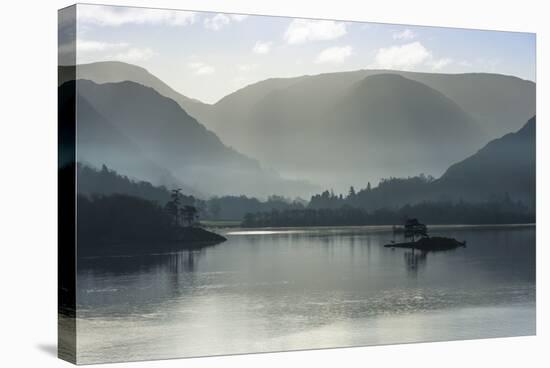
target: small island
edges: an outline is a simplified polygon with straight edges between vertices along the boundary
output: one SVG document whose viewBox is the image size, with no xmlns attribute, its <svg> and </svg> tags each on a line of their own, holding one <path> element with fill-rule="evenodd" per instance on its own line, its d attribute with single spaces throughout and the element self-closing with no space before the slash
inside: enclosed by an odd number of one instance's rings
<svg viewBox="0 0 550 368">
<path fill-rule="evenodd" d="M 453 238 L 441 237 L 430 237 L 428 234 L 428 229 L 426 225 L 421 223 L 416 219 L 408 219 L 406 222 L 402 230 L 397 227 L 393 228 L 394 233 L 403 233 L 405 239 L 408 239 L 409 241 L 398 243 L 393 242 L 389 244 L 384 245 L 384 247 L 391 248 L 406 248 L 415 250 L 416 249 L 423 251 L 440 251 L 453 249 L 466 246 L 466 241 L 459 241 Z"/>
<path fill-rule="evenodd" d="M 198 209 L 185 201 L 185 197 L 181 193 L 181 189 L 173 189 L 171 193 L 171 198 L 163 207 L 156 202 L 125 194 L 95 195 L 90 196 L 78 195 L 77 202 L 79 210 L 77 239 L 79 256 L 129 255 L 158 253 L 202 248 L 223 242 L 227 239 L 219 234 L 203 229 L 198 218 Z"/>
</svg>

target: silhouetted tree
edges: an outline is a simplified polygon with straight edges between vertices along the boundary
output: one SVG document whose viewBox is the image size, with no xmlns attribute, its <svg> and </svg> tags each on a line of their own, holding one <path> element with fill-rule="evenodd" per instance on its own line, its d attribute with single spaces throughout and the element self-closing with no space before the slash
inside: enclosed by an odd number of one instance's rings
<svg viewBox="0 0 550 368">
<path fill-rule="evenodd" d="M 356 192 L 353 186 L 350 186 L 350 188 L 348 194 L 347 199 L 353 200 L 355 198 L 356 194 Z"/>
<path fill-rule="evenodd" d="M 410 219 L 406 221 L 405 226 L 404 225 L 405 230 L 404 234 L 405 238 L 410 238 L 414 243 L 416 236 L 423 237 L 428 237 L 428 232 L 427 227 L 426 225 L 421 223 L 416 219 Z"/>
<path fill-rule="evenodd" d="M 183 220 L 184 226 L 193 226 L 195 223 L 197 219 L 198 210 L 195 206 L 185 205 L 180 210 L 181 215 Z"/>
</svg>

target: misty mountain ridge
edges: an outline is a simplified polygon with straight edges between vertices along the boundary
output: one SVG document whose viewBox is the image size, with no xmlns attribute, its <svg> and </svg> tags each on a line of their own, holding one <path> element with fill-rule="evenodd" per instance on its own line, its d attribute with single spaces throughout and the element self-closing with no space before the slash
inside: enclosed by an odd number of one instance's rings
<svg viewBox="0 0 550 368">
<path fill-rule="evenodd" d="M 350 182 L 361 185 L 369 181 L 375 183 L 382 177 L 402 177 L 423 172 L 439 177 L 451 164 L 469 155 L 491 139 L 519 129 L 518 121 L 524 121 L 534 115 L 535 83 L 514 77 L 484 73 L 458 74 L 442 74 L 407 72 L 384 70 L 363 70 L 302 76 L 291 78 L 272 78 L 252 84 L 226 96 L 213 105 L 204 104 L 180 94 L 142 68 L 118 62 L 84 64 L 78 73 L 102 83 L 110 80 L 133 79 L 144 85 L 148 85 L 164 96 L 169 95 L 187 112 L 218 135 L 224 143 L 261 162 L 262 166 L 272 168 L 286 177 L 302 178 L 343 190 Z"/>
<path fill-rule="evenodd" d="M 259 196 L 267 196 L 276 190 L 298 192 L 311 189 L 306 183 L 284 180 L 275 173 L 264 171 L 258 162 L 243 155 L 223 144 L 218 137 L 190 116 L 174 101 L 161 95 L 153 89 L 131 81 L 100 84 L 85 80 L 78 80 L 78 124 L 85 130 L 79 130 L 78 137 L 79 141 L 78 160 L 99 167 L 104 164 L 128 175 L 160 185 L 174 186 L 183 181 L 187 187 L 198 188 L 201 193 L 229 194 L 240 193 L 249 193 Z M 156 167 L 166 168 L 170 176 L 177 179 L 178 183 L 170 183 L 158 176 L 161 171 Z"/>
<path fill-rule="evenodd" d="M 218 128 L 222 137 L 232 145 L 281 172 L 296 176 L 301 174 L 316 182 L 331 185 L 341 189 L 351 182 L 358 183 L 374 182 L 383 177 L 413 175 L 419 172 L 426 172 L 438 176 L 452 163 L 468 155 L 489 139 L 476 121 L 453 101 L 430 87 L 394 74 L 380 74 L 366 77 L 353 83 L 336 95 L 328 88 L 313 88 L 309 80 L 281 89 L 272 90 L 257 100 L 248 110 L 232 109 L 228 98 L 221 101 L 223 122 Z"/>
<path fill-rule="evenodd" d="M 208 105 L 198 100 L 184 96 L 142 67 L 132 64 L 116 61 L 105 61 L 86 64 L 79 64 L 77 68 L 77 79 L 91 80 L 98 84 L 131 81 L 155 89 L 158 93 L 175 101 L 185 110 L 189 110 L 192 105 L 194 109 L 200 109 L 202 105 Z M 60 85 L 67 81 L 62 78 L 67 77 L 71 74 L 62 71 L 67 66 L 60 66 L 58 85 Z"/>
<path fill-rule="evenodd" d="M 158 185 L 182 188 L 186 193 L 201 196 L 201 191 L 191 187 L 175 177 L 171 171 L 146 155 L 137 143 L 120 131 L 117 127 L 94 108 L 82 95 L 78 95 L 76 100 L 77 106 L 77 125 L 78 133 L 76 138 L 78 161 L 93 167 L 99 168 L 103 165 L 124 168 L 125 175 L 140 180 L 147 180 Z M 75 81 L 68 81 L 60 87 L 60 94 L 71 93 L 75 88 Z M 66 111 L 65 102 L 61 102 L 59 108 L 61 112 Z"/>
<path fill-rule="evenodd" d="M 435 192 L 443 192 L 469 200 L 480 200 L 496 194 L 507 194 L 515 200 L 520 200 L 533 209 L 536 205 L 536 117 L 532 117 L 518 132 L 508 134 L 489 143 L 473 155 L 451 166 L 434 184 L 436 188 Z"/>
<path fill-rule="evenodd" d="M 478 210 L 488 211 L 483 221 L 489 221 L 488 215 L 509 211 L 518 211 L 526 215 L 531 216 L 535 207 L 535 143 L 536 117 L 527 122 L 518 132 L 508 134 L 492 141 L 469 157 L 451 166 L 440 179 L 435 179 L 423 175 L 405 178 L 388 178 L 381 181 L 377 186 L 364 188 L 352 189 L 344 196 L 327 191 L 312 197 L 310 202 L 298 202 L 274 196 L 266 202 L 261 202 L 252 197 L 239 196 L 213 197 L 202 206 L 202 216 L 227 219 L 242 220 L 247 212 L 269 212 L 273 209 L 288 210 L 309 208 L 316 209 L 360 208 L 367 211 L 392 211 L 399 209 L 406 212 L 414 208 L 419 211 L 440 209 L 455 210 L 457 206 L 471 215 L 467 218 L 480 220 L 474 212 Z M 104 167 L 100 170 L 79 165 L 79 175 L 82 179 L 78 188 L 79 193 L 96 194 L 109 194 L 116 193 L 132 195 L 162 203 L 166 202 L 171 194 L 165 187 L 156 187 L 146 182 L 130 180 Z M 503 220 L 495 218 L 496 222 Z"/>
<path fill-rule="evenodd" d="M 437 211 L 444 211 L 439 214 L 444 217 L 459 208 L 469 221 L 488 223 L 499 223 L 503 221 L 502 213 L 515 214 L 504 221 L 509 221 L 515 218 L 518 222 L 534 219 L 536 202 L 536 174 L 535 131 L 536 120 L 534 116 L 519 130 L 492 141 L 469 157 L 453 165 L 438 179 L 423 175 L 410 177 L 388 178 L 381 180 L 377 186 L 368 185 L 358 189 L 351 187 L 346 194 L 337 194 L 328 190 L 312 196 L 309 207 L 315 209 L 331 209 L 358 208 L 371 213 L 376 212 L 383 218 L 388 211 L 400 210 L 403 215 L 416 216 L 423 212 L 437 218 Z M 476 211 L 486 212 L 484 216 Z"/>
<path fill-rule="evenodd" d="M 196 116 L 232 146 L 285 174 L 298 177 L 302 174 L 315 181 L 342 189 L 344 181 L 356 183 L 375 182 L 384 177 L 413 175 L 419 172 L 440 176 L 448 166 L 473 152 L 491 139 L 516 130 L 535 113 L 535 83 L 514 77 L 482 73 L 448 75 L 384 70 L 362 70 L 351 72 L 342 72 L 292 78 L 274 78 L 253 84 L 223 98 L 206 111 L 195 111 Z M 369 77 L 394 75 L 403 77 L 390 84 L 415 84 L 412 88 L 379 84 L 373 91 L 367 91 L 366 85 L 376 85 Z M 368 131 L 384 125 L 391 125 L 395 127 L 391 135 L 372 137 Z M 424 112 L 418 112 L 418 106 L 413 106 L 411 102 L 425 94 Z M 417 133 L 404 139 L 399 133 L 400 128 Z M 439 131 L 439 136 L 432 135 L 432 141 L 422 139 L 422 131 L 427 135 Z M 431 132 L 422 127 L 430 124 L 439 128 Z M 355 160 L 356 165 L 349 171 L 348 166 Z M 429 96 L 438 96 L 430 105 Z M 400 159 L 398 152 L 401 148 L 405 152 Z M 401 117 L 392 121 L 386 117 L 393 116 Z M 426 123 L 422 118 L 437 119 Z M 343 131 L 341 127 L 349 127 L 349 132 Z M 435 113 L 448 110 L 449 114 Z M 416 113 L 417 119 L 411 119 Z"/>
</svg>

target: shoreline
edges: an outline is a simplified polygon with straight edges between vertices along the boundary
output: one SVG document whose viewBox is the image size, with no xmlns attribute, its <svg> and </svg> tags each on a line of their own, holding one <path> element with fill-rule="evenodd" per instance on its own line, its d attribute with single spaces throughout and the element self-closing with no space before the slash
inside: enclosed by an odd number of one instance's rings
<svg viewBox="0 0 550 368">
<path fill-rule="evenodd" d="M 217 228 L 223 230 L 225 229 L 224 235 L 243 235 L 255 233 L 254 235 L 268 235 L 280 233 L 289 233 L 293 231 L 300 233 L 319 230 L 375 230 L 372 232 L 384 232 L 393 230 L 394 225 L 363 225 L 359 226 L 355 225 L 340 225 L 336 226 L 300 226 L 278 227 L 237 227 Z M 431 224 L 426 225 L 431 229 L 453 229 L 457 230 L 464 229 L 471 229 L 475 228 L 480 229 L 517 228 L 525 228 L 536 227 L 536 223 L 527 223 L 523 224 L 439 224 L 435 225 Z"/>
</svg>

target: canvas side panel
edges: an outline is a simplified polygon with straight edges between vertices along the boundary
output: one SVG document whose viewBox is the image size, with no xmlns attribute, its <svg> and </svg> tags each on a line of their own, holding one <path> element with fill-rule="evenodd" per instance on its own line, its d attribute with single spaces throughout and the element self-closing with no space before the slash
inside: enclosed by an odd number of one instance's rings
<svg viewBox="0 0 550 368">
<path fill-rule="evenodd" d="M 76 71 L 76 5 L 59 10 L 58 15 L 58 357 L 76 364 L 76 246 L 75 242 L 76 226 L 76 88 L 75 80 Z"/>
</svg>

